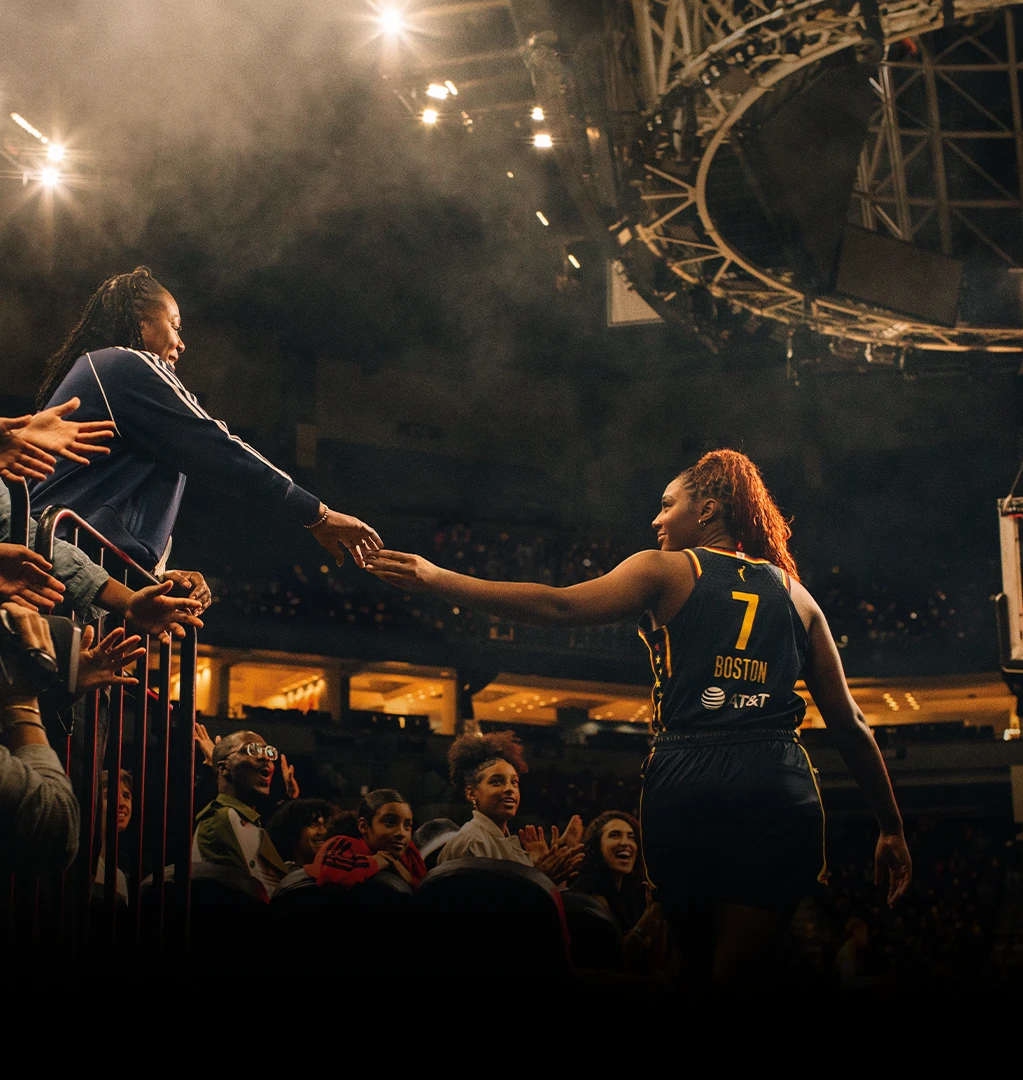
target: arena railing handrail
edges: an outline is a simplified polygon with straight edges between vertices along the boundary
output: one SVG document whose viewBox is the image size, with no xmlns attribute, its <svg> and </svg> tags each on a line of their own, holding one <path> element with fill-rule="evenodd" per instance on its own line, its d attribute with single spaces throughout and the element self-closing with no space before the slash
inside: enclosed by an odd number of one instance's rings
<svg viewBox="0 0 1023 1080">
<path fill-rule="evenodd" d="M 84 731 L 79 739 L 85 756 L 80 768 L 72 769 L 72 728 L 68 727 L 64 761 L 69 776 L 80 775 L 77 796 L 82 810 L 78 870 L 67 873 L 78 896 L 67 897 L 64 881 L 60 888 L 60 938 L 84 959 L 102 959 L 95 951 L 106 952 L 111 962 L 117 956 L 138 955 L 143 941 L 142 875 L 148 847 L 154 877 L 145 908 L 146 937 L 159 957 L 167 954 L 166 945 L 173 944 L 176 957 L 188 956 L 194 769 L 194 730 L 196 705 L 197 635 L 194 627 L 186 626 L 179 653 L 180 692 L 176 726 L 172 721 L 171 698 L 172 640 L 159 641 L 155 716 L 149 711 L 149 635 L 142 634 L 146 655 L 135 664 L 138 691 L 134 696 L 131 756 L 133 829 L 128 861 L 128 919 L 118 916 L 118 808 L 121 770 L 124 766 L 124 687 L 111 689 L 104 763 L 108 774 L 106 819 L 102 824 L 106 840 L 101 927 L 92 926 L 93 885 L 92 872 L 96 864 L 98 785 L 100 777 L 100 689 L 88 694 Z M 134 590 L 160 581 L 69 507 L 47 506 L 39 516 L 33 549 L 51 562 L 56 532 L 62 526 L 72 526 L 74 544 L 85 534 L 98 550 L 98 563 Z M 12 501 L 12 542 L 28 543 L 29 510 L 27 484 L 8 483 Z M 174 935 L 165 941 L 165 868 L 173 864 Z M 146 759 L 150 737 L 157 755 L 155 762 Z M 96 639 L 103 633 L 101 616 Z"/>
</svg>

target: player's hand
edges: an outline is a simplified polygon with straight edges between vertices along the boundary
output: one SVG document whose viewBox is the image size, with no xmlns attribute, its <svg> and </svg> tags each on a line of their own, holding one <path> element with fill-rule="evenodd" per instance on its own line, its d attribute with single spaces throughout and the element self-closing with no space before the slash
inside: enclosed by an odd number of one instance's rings
<svg viewBox="0 0 1023 1080">
<path fill-rule="evenodd" d="M 887 902 L 891 909 L 907 892 L 912 880 L 912 861 L 903 834 L 883 834 L 879 836 L 875 852 L 875 885 L 885 885 L 885 871 L 888 875 L 888 887 Z"/>
<path fill-rule="evenodd" d="M 126 619 L 145 632 L 158 635 L 165 644 L 173 637 L 184 638 L 186 625 L 202 628 L 203 624 L 197 616 L 202 604 L 197 600 L 168 596 L 174 585 L 174 581 L 166 581 L 159 584 L 148 586 L 134 593 L 129 601 L 124 613 Z"/>
<path fill-rule="evenodd" d="M 65 586 L 49 573 L 53 566 L 43 557 L 22 545 L 0 544 L 0 601 L 16 600 L 25 606 L 37 611 L 48 612 L 63 599 Z"/>
<path fill-rule="evenodd" d="M 135 685 L 138 681 L 136 677 L 122 675 L 122 668 L 146 655 L 146 648 L 139 647 L 141 639 L 136 635 L 126 638 L 124 629 L 118 626 L 92 648 L 95 637 L 95 629 L 90 624 L 82 633 L 76 693 L 80 696 L 91 690 L 110 685 Z"/>
<path fill-rule="evenodd" d="M 434 588 L 441 570 L 431 562 L 418 555 L 383 549 L 371 553 L 366 557 L 365 568 L 381 579 L 406 591 L 429 591 Z"/>
<path fill-rule="evenodd" d="M 200 602 L 201 606 L 196 614 L 200 614 L 208 608 L 212 601 L 211 591 L 202 574 L 197 571 L 168 570 L 163 573 L 163 581 L 171 581 L 186 591 L 189 598 Z"/>
<path fill-rule="evenodd" d="M 339 566 L 343 564 L 345 548 L 351 553 L 358 566 L 365 568 L 367 555 L 382 548 L 382 541 L 374 529 L 357 518 L 328 509 L 326 518 L 309 530 L 314 537 L 331 555 Z"/>
<path fill-rule="evenodd" d="M 23 440 L 44 451 L 61 456 L 80 464 L 89 464 L 89 458 L 83 455 L 109 454 L 109 447 L 103 444 L 114 436 L 115 426 L 112 420 L 76 422 L 63 419 L 80 408 L 80 398 L 74 397 L 63 404 L 43 410 L 31 416 L 28 422 L 18 433 Z"/>
</svg>

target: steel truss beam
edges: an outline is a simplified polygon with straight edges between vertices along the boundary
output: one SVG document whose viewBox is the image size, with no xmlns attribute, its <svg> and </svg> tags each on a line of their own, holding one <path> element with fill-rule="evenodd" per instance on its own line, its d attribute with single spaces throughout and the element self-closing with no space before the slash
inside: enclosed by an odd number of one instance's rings
<svg viewBox="0 0 1023 1080">
<path fill-rule="evenodd" d="M 825 0 L 804 0 L 779 7 L 763 0 L 631 0 L 639 64 L 639 96 L 646 106 L 645 144 L 650 148 L 639 183 L 644 211 L 634 235 L 686 285 L 702 287 L 736 308 L 832 336 L 870 344 L 943 351 L 1023 352 L 1023 333 L 1016 327 L 936 326 L 837 297 L 810 298 L 798 288 L 790 271 L 757 267 L 718 232 L 708 206 L 708 178 L 715 155 L 752 105 L 786 78 L 829 55 L 870 41 L 860 2 L 843 14 Z M 977 140 L 1013 138 L 1023 177 L 1023 106 L 1020 102 L 1012 11 L 1004 11 L 1010 49 L 1002 57 L 981 46 L 990 63 L 946 64 L 922 48 L 914 62 L 883 63 L 878 82 L 880 108 L 858 169 L 858 199 L 862 224 L 909 240 L 936 214 L 942 250 L 951 251 L 954 226 L 967 227 L 1011 265 L 1015 265 L 996 237 L 987 236 L 973 210 L 1011 210 L 1023 227 L 1021 189 L 1010 191 L 985 172 L 968 148 Z M 943 0 L 882 1 L 878 6 L 884 44 L 915 38 L 944 26 Z M 1006 72 L 1012 93 L 1013 126 L 1009 129 L 957 82 L 957 71 Z M 984 122 L 964 132 L 941 131 L 938 109 L 939 82 L 971 102 Z M 964 199 L 950 196 L 944 164 L 946 149 L 989 183 L 988 198 Z M 906 183 L 906 167 L 926 150 L 942 164 L 933 171 L 934 195 L 921 196 Z M 924 80 L 927 114 L 908 123 L 899 110 L 899 95 L 919 78 Z M 957 23 L 1010 6 L 1002 0 L 954 0 Z M 676 289 L 664 288 L 645 297 L 665 310 L 678 300 Z"/>
</svg>

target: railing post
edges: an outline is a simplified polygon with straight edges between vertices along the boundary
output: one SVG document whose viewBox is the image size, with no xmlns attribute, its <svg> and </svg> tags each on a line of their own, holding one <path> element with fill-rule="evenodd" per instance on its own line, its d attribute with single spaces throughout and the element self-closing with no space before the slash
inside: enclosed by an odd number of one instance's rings
<svg viewBox="0 0 1023 1080">
<path fill-rule="evenodd" d="M 186 958 L 189 928 L 194 762 L 195 682 L 197 662 L 196 630 L 189 627 L 181 645 L 181 709 L 178 726 L 172 729 L 170 691 L 172 644 L 160 642 L 156 710 L 148 709 L 149 641 L 146 637 L 146 656 L 135 665 L 139 685 L 131 713 L 133 745 L 129 760 L 133 771 L 133 821 L 126 839 L 129 855 L 129 907 L 127 920 L 119 919 L 117 826 L 121 768 L 124 760 L 124 690 L 119 687 L 112 696 L 109 736 L 101 752 L 100 692 L 96 691 L 77 709 L 79 728 L 66 743 L 66 766 L 81 807 L 80 854 L 67 879 L 70 888 L 58 890 L 65 944 L 73 960 L 85 964 L 137 955 L 144 935 L 154 943 L 153 960 L 170 959 L 166 946 L 173 942 L 175 963 Z M 92 540 L 127 587 L 154 584 L 157 580 L 77 515 L 61 507 L 47 507 L 40 516 L 34 549 L 52 562 L 55 531 L 62 522 L 73 523 L 77 539 Z M 92 925 L 92 868 L 97 854 L 95 844 L 106 836 L 104 899 L 96 925 Z M 25 542 L 28 537 L 28 506 L 26 485 L 11 485 L 15 533 L 23 527 Z M 98 764 L 102 753 L 108 772 L 107 809 L 102 832 L 97 831 Z M 175 867 L 173 921 L 167 917 L 165 870 L 170 861 Z M 153 865 L 153 890 L 143 906 L 140 882 L 149 857 Z M 13 881 L 9 891 L 13 920 L 18 892 Z M 149 719 L 153 721 L 154 754 L 148 754 Z M 21 929 L 12 922 L 12 937 Z"/>
<path fill-rule="evenodd" d="M 183 958 L 187 957 L 190 927 L 190 891 L 192 836 L 194 816 L 194 755 L 195 699 L 197 656 L 197 636 L 194 628 L 188 626 L 180 647 L 178 724 L 173 734 L 176 785 L 182 796 L 174 826 L 175 906 L 181 920 L 178 933 L 178 944 Z"/>
</svg>

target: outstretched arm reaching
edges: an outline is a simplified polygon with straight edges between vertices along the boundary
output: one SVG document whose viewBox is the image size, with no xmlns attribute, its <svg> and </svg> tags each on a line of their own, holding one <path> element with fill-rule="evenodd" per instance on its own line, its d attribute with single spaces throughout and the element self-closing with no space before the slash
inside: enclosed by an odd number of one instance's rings
<svg viewBox="0 0 1023 1080">
<path fill-rule="evenodd" d="M 366 568 L 383 580 L 405 590 L 426 592 L 499 616 L 537 625 L 601 625 L 638 617 L 648 609 L 655 608 L 672 583 L 671 576 L 678 564 L 669 562 L 666 553 L 650 550 L 634 554 L 609 573 L 593 580 L 562 588 L 530 583 L 486 581 L 440 568 L 420 556 L 385 549 L 371 553 L 365 557 Z"/>
</svg>

